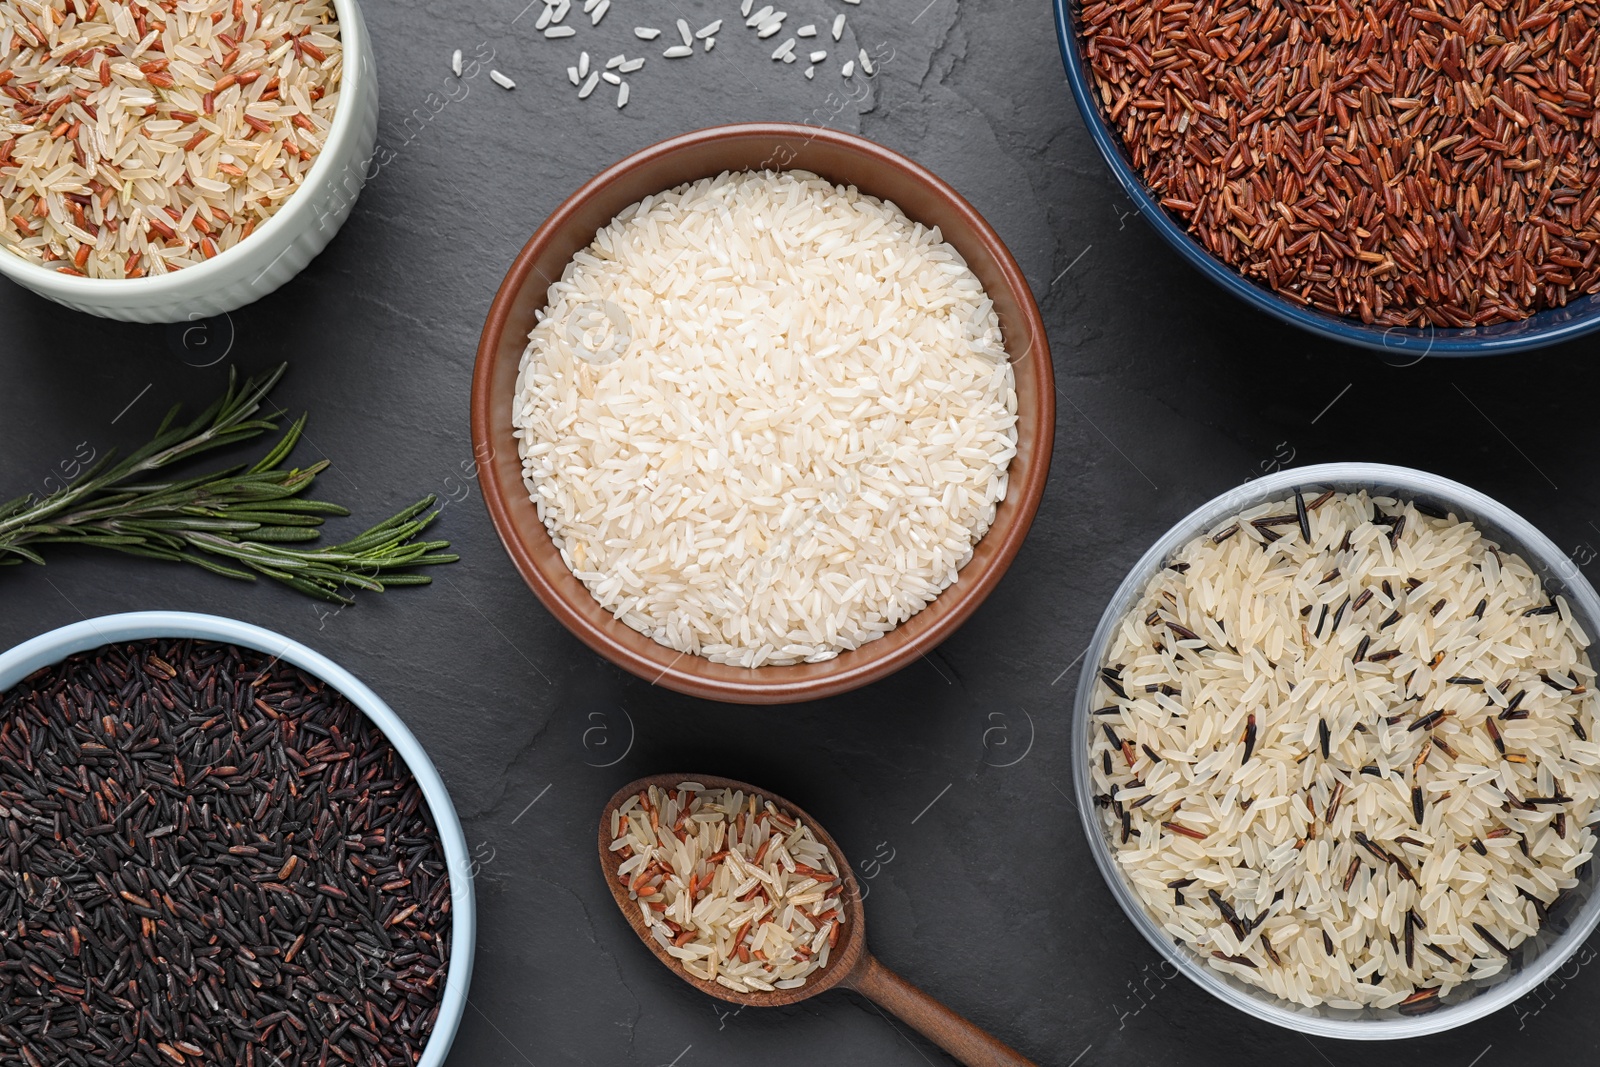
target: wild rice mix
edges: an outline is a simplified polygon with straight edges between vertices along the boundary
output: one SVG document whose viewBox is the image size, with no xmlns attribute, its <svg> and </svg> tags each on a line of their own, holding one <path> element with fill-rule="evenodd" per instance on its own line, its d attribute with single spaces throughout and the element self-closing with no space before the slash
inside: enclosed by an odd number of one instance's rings
<svg viewBox="0 0 1600 1067">
<path fill-rule="evenodd" d="M 247 237 L 299 188 L 325 142 L 338 102 L 343 56 L 331 0 L 169 0 L 119 3 L 112 0 L 0 0 L 0 246 L 65 273 L 100 278 L 133 278 L 163 274 L 205 261 Z"/>
<path fill-rule="evenodd" d="M 623 857 L 618 872 L 655 940 L 692 976 L 741 992 L 796 988 L 827 965 L 845 919 L 841 898 L 844 886 L 834 857 L 807 825 L 786 815 L 761 795 L 685 782 L 668 791 L 655 787 L 629 798 L 611 815 L 612 850 Z"/>
<path fill-rule="evenodd" d="M 1154 194 L 1213 254 L 1249 277 L 1304 305 L 1378 324 L 1459 327 L 1515 320 L 1600 289 L 1600 160 L 1596 73 L 1600 66 L 1600 4 L 1519 0 L 1488 5 L 1457 0 L 1258 4 L 1248 0 L 1095 0 L 1081 3 L 1077 22 L 1103 114 Z"/>
<path fill-rule="evenodd" d="M 1117 632 L 1100 673 L 1089 755 L 1096 803 L 1119 866 L 1162 931 L 1229 973 L 1296 1003 L 1425 1011 L 1460 983 L 1497 974 L 1591 859 L 1600 767 L 1589 638 L 1521 558 L 1490 543 L 1474 526 L 1415 503 L 1330 491 L 1309 502 L 1302 495 L 1253 508 L 1190 543 L 1152 580 Z"/>
</svg>

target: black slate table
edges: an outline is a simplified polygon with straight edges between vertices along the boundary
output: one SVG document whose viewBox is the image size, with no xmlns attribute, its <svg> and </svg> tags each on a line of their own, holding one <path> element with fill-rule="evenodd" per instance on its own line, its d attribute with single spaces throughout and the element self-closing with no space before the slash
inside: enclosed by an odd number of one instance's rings
<svg viewBox="0 0 1600 1067">
<path fill-rule="evenodd" d="M 474 853 L 480 928 L 471 997 L 451 1065 L 946 1064 L 942 1053 L 843 992 L 788 1009 L 734 1011 L 674 978 L 637 942 L 603 886 L 592 843 L 601 802 L 624 781 L 667 769 L 719 773 L 764 784 L 813 811 L 850 853 L 868 890 L 869 939 L 884 961 L 1042 1064 L 1417 1064 L 1456 1067 L 1593 1062 L 1600 1045 L 1600 971 L 1591 945 L 1535 996 L 1448 1035 L 1383 1046 L 1344 1045 L 1257 1023 L 1175 976 L 1125 919 L 1091 863 L 1071 800 L 1067 721 L 1081 653 L 1110 593 L 1146 547 L 1188 509 L 1260 472 L 1314 462 L 1357 458 L 1414 465 L 1472 484 L 1528 515 L 1596 578 L 1600 548 L 1600 469 L 1591 400 L 1600 381 L 1600 339 L 1530 355 L 1469 361 L 1377 355 L 1317 341 L 1233 303 L 1184 265 L 1130 212 L 1070 103 L 1044 0 L 790 0 L 786 32 L 758 42 L 731 0 L 618 0 L 597 29 L 573 6 L 574 38 L 544 40 L 523 0 L 366 0 L 383 92 L 380 167 L 335 243 L 296 280 L 261 303 L 187 329 L 119 324 L 75 314 L 0 282 L 0 498 L 37 490 L 76 454 L 139 444 L 172 401 L 209 402 L 233 365 L 248 373 L 291 360 L 276 402 L 313 415 L 299 460 L 332 459 L 321 493 L 357 510 L 334 534 L 435 492 L 446 505 L 436 529 L 464 555 L 427 587 L 365 597 L 341 612 L 264 583 L 252 587 L 169 565 L 77 554 L 0 573 L 0 647 L 90 615 L 157 607 L 241 617 L 314 645 L 373 685 L 421 737 L 452 791 Z M 743 120 L 810 121 L 858 132 L 914 157 L 948 180 L 988 217 L 1024 267 L 1048 322 L 1060 395 L 1053 473 L 1032 534 L 1005 580 L 967 625 L 926 661 L 852 695 L 797 707 L 751 710 L 681 698 L 609 666 L 566 633 L 526 590 L 496 539 L 472 479 L 467 414 L 472 355 L 491 296 L 513 256 L 551 208 L 599 169 L 654 140 L 696 127 Z M 619 52 L 650 57 L 622 111 L 607 84 L 581 102 L 564 74 L 582 47 L 599 63 Z M 769 55 L 792 29 L 813 20 L 832 55 L 812 81 Z M 676 20 L 726 20 L 715 51 L 676 61 L 659 58 Z M 449 55 L 457 47 L 517 80 L 511 92 L 478 75 L 453 85 Z M 839 78 L 845 45 L 879 57 L 873 80 Z M 826 38 L 836 12 L 850 16 L 842 46 Z M 664 28 L 652 46 L 633 38 L 634 24 Z"/>
</svg>

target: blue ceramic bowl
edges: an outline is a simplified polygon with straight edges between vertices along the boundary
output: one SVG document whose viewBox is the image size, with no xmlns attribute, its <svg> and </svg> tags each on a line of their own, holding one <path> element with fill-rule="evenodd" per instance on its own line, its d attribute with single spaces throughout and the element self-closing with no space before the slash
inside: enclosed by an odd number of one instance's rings
<svg viewBox="0 0 1600 1067">
<path fill-rule="evenodd" d="M 1105 122 L 1092 92 L 1091 72 L 1080 48 L 1073 0 L 1053 0 L 1058 40 L 1071 92 L 1094 141 L 1138 213 L 1190 264 L 1211 280 L 1252 307 L 1319 336 L 1401 356 L 1473 356 L 1522 351 L 1563 342 L 1600 329 L 1600 294 L 1581 298 L 1562 308 L 1546 310 L 1518 322 L 1475 328 L 1420 328 L 1369 326 L 1357 319 L 1336 316 L 1301 306 L 1245 278 L 1207 251 L 1189 232 L 1184 223 L 1168 214 L 1149 190 L 1124 153 L 1119 137 Z"/>
<path fill-rule="evenodd" d="M 45 633 L 0 654 L 0 694 L 39 669 L 61 662 L 71 655 L 108 644 L 154 638 L 196 638 L 266 652 L 326 682 L 342 694 L 380 729 L 410 769 L 424 796 L 444 850 L 451 887 L 451 943 L 446 980 L 436 1020 L 417 1067 L 442 1067 L 464 1013 L 474 954 L 476 919 L 474 890 L 466 839 L 447 789 L 424 749 L 397 714 L 374 692 L 339 665 L 305 645 L 258 626 L 217 616 L 173 611 L 143 611 L 88 619 Z"/>
</svg>

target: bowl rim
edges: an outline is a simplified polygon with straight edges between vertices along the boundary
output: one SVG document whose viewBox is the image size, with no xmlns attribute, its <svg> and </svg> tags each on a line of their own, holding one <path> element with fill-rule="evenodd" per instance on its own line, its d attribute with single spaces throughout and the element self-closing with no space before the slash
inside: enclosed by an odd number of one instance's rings
<svg viewBox="0 0 1600 1067">
<path fill-rule="evenodd" d="M 1382 1040 L 1413 1037 L 1449 1030 L 1500 1010 L 1544 982 L 1578 950 L 1600 922 L 1600 891 L 1593 891 L 1562 934 L 1520 971 L 1483 988 L 1466 1000 L 1419 1016 L 1377 1020 L 1332 1018 L 1296 1011 L 1265 991 L 1246 992 L 1175 945 L 1158 927 L 1119 871 L 1096 813 L 1086 757 L 1097 669 L 1128 606 L 1173 552 L 1227 516 L 1300 486 L 1360 483 L 1363 487 L 1440 500 L 1474 523 L 1487 522 L 1515 543 L 1512 547 L 1543 577 L 1559 566 L 1564 595 L 1580 609 L 1591 634 L 1600 618 L 1600 597 L 1576 565 L 1543 533 L 1515 511 L 1486 494 L 1448 478 L 1412 468 L 1371 462 L 1335 462 L 1285 469 L 1242 483 L 1208 500 L 1182 517 L 1135 562 L 1110 598 L 1082 658 L 1082 668 L 1074 698 L 1070 763 L 1080 821 L 1097 868 L 1133 926 L 1170 964 L 1212 995 L 1249 1015 L 1278 1026 L 1324 1037 L 1358 1040 Z"/>
<path fill-rule="evenodd" d="M 476 929 L 476 904 L 466 838 L 447 788 L 421 743 L 386 702 L 345 668 L 300 642 L 260 626 L 226 617 L 184 611 L 146 610 L 88 618 L 45 632 L 0 653 L 0 695 L 35 671 L 59 663 L 70 655 L 114 643 L 155 638 L 194 638 L 238 645 L 281 658 L 334 687 L 375 724 L 400 754 L 420 786 L 443 845 L 451 886 L 451 945 L 437 1017 L 416 1067 L 441 1067 L 456 1035 L 466 1007 L 474 956 Z"/>
<path fill-rule="evenodd" d="M 204 288 L 232 266 L 240 249 L 257 247 L 286 228 L 300 224 L 299 217 L 309 210 L 307 192 L 330 177 L 330 168 L 347 165 L 334 162 L 328 147 L 351 137 L 359 108 L 345 105 L 364 89 L 365 79 L 376 74 L 366 69 L 364 58 L 370 47 L 358 0 L 332 0 L 343 45 L 339 99 L 326 139 L 300 185 L 258 229 L 242 240 L 201 263 L 161 275 L 132 279 L 81 277 L 65 274 L 0 247 L 0 272 L 9 275 L 20 284 L 89 300 L 120 294 L 155 299 L 178 295 L 192 288 Z"/>
<path fill-rule="evenodd" d="M 551 212 L 520 251 L 495 294 L 480 340 L 473 375 L 470 424 L 480 487 L 494 527 L 519 573 L 548 611 L 592 651 L 638 677 L 686 695 L 727 702 L 753 704 L 790 703 L 839 695 L 894 673 L 948 638 L 981 604 L 1005 574 L 1030 530 L 1048 478 L 1054 443 L 1055 387 L 1047 333 L 1030 285 L 1002 239 L 977 210 L 951 186 L 912 159 L 861 136 L 803 123 L 760 122 L 719 125 L 678 134 L 631 153 L 584 183 Z M 1035 440 L 1026 479 L 1011 478 L 1002 507 L 1014 508 L 1012 522 L 999 538 L 992 525 L 980 541 L 997 538 L 995 551 L 984 570 L 946 587 L 930 605 L 948 597 L 950 606 L 918 637 L 886 652 L 874 640 L 822 663 L 754 668 L 739 680 L 716 679 L 679 665 L 691 653 L 681 653 L 665 668 L 639 650 L 663 645 L 615 620 L 616 629 L 603 629 L 568 606 L 569 595 L 547 578 L 522 541 L 505 492 L 482 457 L 494 455 L 492 385 L 497 356 L 518 293 L 548 244 L 555 241 L 587 203 L 616 180 L 683 151 L 718 142 L 759 139 L 820 141 L 904 173 L 939 199 L 979 237 L 1014 296 L 1032 342 L 1012 363 L 1028 360 L 1039 381 L 1030 405 L 1019 395 L 1019 418 L 1034 419 Z M 575 593 L 593 599 L 587 588 L 567 571 Z M 848 656 L 859 658 L 842 670 L 837 665 Z M 534 537 L 550 537 L 542 523 Z M 808 668 L 827 668 L 808 677 Z M 791 672 L 780 678 L 768 672 Z M 519 478 L 517 491 L 526 496 Z"/>
<path fill-rule="evenodd" d="M 1563 308 L 1546 309 L 1520 321 L 1475 328 L 1438 328 L 1382 327 L 1296 305 L 1272 291 L 1250 281 L 1209 252 L 1161 206 L 1123 154 L 1119 137 L 1105 122 L 1091 87 L 1090 74 L 1080 49 L 1073 8 L 1077 0 L 1053 0 L 1058 43 L 1072 97 L 1098 150 L 1142 218 L 1188 262 L 1208 279 L 1252 307 L 1281 321 L 1325 338 L 1397 356 L 1420 359 L 1426 356 L 1472 357 L 1527 351 L 1574 339 L 1600 329 L 1600 293 L 1580 298 L 1592 302 L 1588 315 L 1576 315 L 1577 300 Z M 1553 325 L 1536 325 L 1537 316 L 1550 312 L 1567 312 L 1574 317 Z"/>
</svg>

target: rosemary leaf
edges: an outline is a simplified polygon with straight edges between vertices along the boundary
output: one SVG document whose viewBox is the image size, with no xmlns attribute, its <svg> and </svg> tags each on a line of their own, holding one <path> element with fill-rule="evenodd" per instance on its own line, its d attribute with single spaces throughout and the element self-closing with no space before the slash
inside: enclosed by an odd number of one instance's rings
<svg viewBox="0 0 1600 1067">
<path fill-rule="evenodd" d="M 252 581 L 263 575 L 315 598 L 349 605 L 354 590 L 380 592 L 389 586 L 427 584 L 431 579 L 413 568 L 457 561 L 447 542 L 416 540 L 439 516 L 428 496 L 340 545 L 298 548 L 317 539 L 325 516 L 350 515 L 343 505 L 302 496 L 329 465 L 324 460 L 303 468 L 283 468 L 303 433 L 308 415 L 299 416 L 257 462 L 172 480 L 152 479 L 151 474 L 218 448 L 234 445 L 279 429 L 273 420 L 255 417 L 286 369 L 285 364 L 239 385 L 232 371 L 225 394 L 189 422 L 180 424 L 181 407 L 171 408 L 150 440 L 120 461 L 110 451 L 65 488 L 42 498 L 28 493 L 0 504 L 0 565 L 46 562 L 33 545 L 74 544 L 196 566 L 229 578 Z"/>
</svg>

